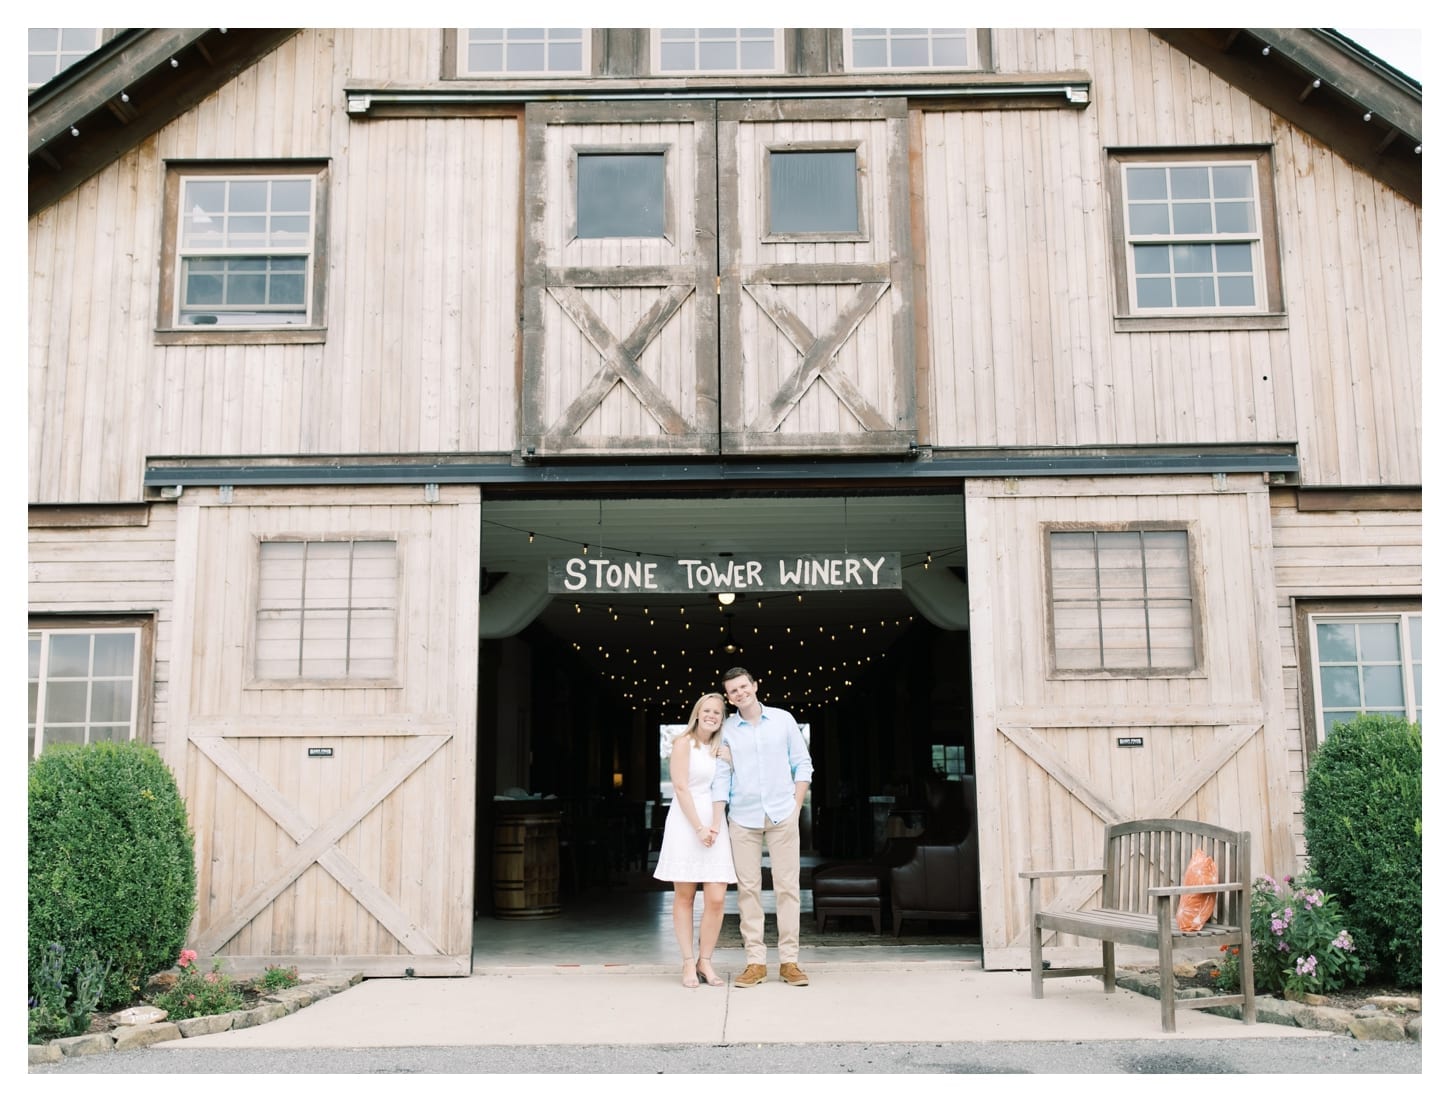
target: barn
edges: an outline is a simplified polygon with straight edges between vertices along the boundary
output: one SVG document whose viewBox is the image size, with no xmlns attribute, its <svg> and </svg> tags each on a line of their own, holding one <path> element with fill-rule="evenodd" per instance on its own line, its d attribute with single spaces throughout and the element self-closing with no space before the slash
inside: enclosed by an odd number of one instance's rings
<svg viewBox="0 0 1450 1102">
<path fill-rule="evenodd" d="M 806 848 L 820 859 L 867 854 L 883 832 L 916 831 L 932 778 L 974 777 L 979 934 L 987 968 L 1026 965 L 1025 867 L 1095 864 L 1105 822 L 1150 816 L 1203 819 L 1252 833 L 1254 869 L 1282 876 L 1304 860 L 1299 805 L 1306 763 L 1334 721 L 1367 710 L 1419 716 L 1421 690 L 1421 86 L 1340 34 L 1316 29 L 32 29 L 29 113 L 28 485 L 29 747 L 128 738 L 156 745 L 178 778 L 196 835 L 199 900 L 192 946 L 244 969 L 285 959 L 379 976 L 468 974 L 479 914 L 549 915 L 590 885 L 645 868 L 661 802 L 660 734 L 736 664 L 809 727 L 815 768 Z"/>
</svg>

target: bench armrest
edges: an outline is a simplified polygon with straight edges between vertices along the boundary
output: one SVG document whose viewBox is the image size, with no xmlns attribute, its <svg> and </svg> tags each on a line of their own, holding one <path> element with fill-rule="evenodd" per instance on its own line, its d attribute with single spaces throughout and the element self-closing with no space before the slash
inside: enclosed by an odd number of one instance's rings
<svg viewBox="0 0 1450 1102">
<path fill-rule="evenodd" d="M 1103 867 L 1095 868 L 1052 870 L 1035 870 L 1019 872 L 1019 877 L 1025 879 L 1031 879 L 1071 876 L 1103 876 L 1107 872 Z"/>
<path fill-rule="evenodd" d="M 1148 896 L 1153 897 L 1166 897 L 1205 893 L 1218 893 L 1228 891 L 1244 890 L 1246 884 L 1234 882 L 1170 887 L 1154 887 L 1148 889 Z"/>
</svg>

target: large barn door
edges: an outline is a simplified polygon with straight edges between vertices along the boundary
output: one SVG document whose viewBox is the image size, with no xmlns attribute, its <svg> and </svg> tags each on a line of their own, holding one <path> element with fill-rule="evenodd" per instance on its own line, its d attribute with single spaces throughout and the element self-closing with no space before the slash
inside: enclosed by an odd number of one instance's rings
<svg viewBox="0 0 1450 1102">
<path fill-rule="evenodd" d="M 169 761 L 183 791 L 196 840 L 199 905 L 189 943 L 205 959 L 219 955 L 241 971 L 282 961 L 308 969 L 347 967 L 373 975 L 463 975 L 471 970 L 479 509 L 476 489 L 444 486 L 427 505 L 421 489 L 187 491 L 178 508 L 176 628 L 171 652 Z"/>
<path fill-rule="evenodd" d="M 906 111 L 903 100 L 763 100 L 720 103 L 721 334 L 721 448 L 726 453 L 825 451 L 903 452 L 915 437 L 914 364 L 909 286 L 910 229 Z"/>
<path fill-rule="evenodd" d="M 713 104 L 604 103 L 530 104 L 526 110 L 527 175 L 523 419 L 522 446 L 526 455 L 713 454 L 718 450 L 718 369 L 715 268 L 715 125 Z"/>
<path fill-rule="evenodd" d="M 1138 818 L 1190 818 L 1251 832 L 1254 872 L 1282 875 L 1293 870 L 1292 817 L 1282 725 L 1282 684 L 1273 585 L 1267 487 L 1255 477 L 1203 476 L 1131 480 L 987 480 L 967 484 L 968 574 L 985 963 L 988 968 L 1024 968 L 1028 964 L 1025 868 L 1092 868 L 1100 863 L 1105 823 Z M 1075 905 L 1091 900 L 1099 884 L 1093 877 L 1044 881 L 1044 896 Z M 1055 964 L 1088 963 L 1099 955 L 1098 943 L 1059 936 L 1046 951 Z M 1105 668 L 1092 669 L 1101 644 Z M 1151 660 L 1143 641 L 1152 636 Z"/>
</svg>

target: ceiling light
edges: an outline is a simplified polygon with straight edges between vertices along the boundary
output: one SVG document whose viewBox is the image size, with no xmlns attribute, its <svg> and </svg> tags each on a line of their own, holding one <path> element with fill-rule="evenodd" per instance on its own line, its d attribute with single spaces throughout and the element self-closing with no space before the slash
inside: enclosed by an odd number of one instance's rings
<svg viewBox="0 0 1450 1102">
<path fill-rule="evenodd" d="M 717 593 L 717 601 L 723 606 L 728 606 L 734 603 L 736 596 L 734 593 L 726 592 Z"/>
<path fill-rule="evenodd" d="M 721 649 L 726 654 L 733 655 L 739 652 L 741 649 L 734 639 L 733 634 L 733 627 L 731 623 L 734 614 L 726 613 L 726 637 Z"/>
</svg>

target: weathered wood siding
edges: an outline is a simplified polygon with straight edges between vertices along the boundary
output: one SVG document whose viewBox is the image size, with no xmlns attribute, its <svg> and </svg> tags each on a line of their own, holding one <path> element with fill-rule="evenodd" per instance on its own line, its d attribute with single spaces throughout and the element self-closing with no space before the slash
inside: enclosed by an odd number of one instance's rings
<svg viewBox="0 0 1450 1102">
<path fill-rule="evenodd" d="M 164 755 L 169 735 L 170 659 L 173 635 L 173 591 L 176 524 L 175 509 L 171 505 L 155 504 L 144 507 L 144 524 L 103 523 L 87 527 L 49 526 L 34 520 L 28 530 L 28 612 L 32 617 L 49 614 L 151 617 L 152 644 L 149 686 L 137 686 L 143 700 L 150 700 L 150 723 L 141 734 Z"/>
<path fill-rule="evenodd" d="M 923 111 L 914 121 L 920 153 L 923 338 L 930 348 L 919 405 L 934 421 L 919 437 L 938 446 L 1107 445 L 1296 441 L 1306 484 L 1416 484 L 1420 482 L 1421 211 L 1144 30 L 996 30 L 993 52 L 999 72 L 1089 71 L 1093 101 L 1083 109 Z M 137 500 L 145 455 L 400 453 L 511 451 L 517 446 L 521 121 L 511 118 L 349 119 L 342 87 L 353 76 L 414 84 L 437 80 L 444 33 L 436 29 L 306 30 L 31 222 L 29 499 L 35 502 Z M 1225 332 L 1115 332 L 1103 150 L 1111 145 L 1272 144 L 1287 329 Z M 165 159 L 329 159 L 327 340 L 317 344 L 156 345 L 153 334 Z M 806 436 L 850 423 L 809 397 L 798 413 Z M 888 412 L 896 393 L 879 371 L 864 381 Z"/>
<path fill-rule="evenodd" d="M 1303 842 L 1302 798 L 1307 761 L 1305 727 L 1313 727 L 1312 700 L 1305 697 L 1302 669 L 1310 657 L 1300 654 L 1295 602 L 1314 599 L 1379 600 L 1420 597 L 1423 592 L 1423 516 L 1417 510 L 1308 512 L 1297 509 L 1292 491 L 1284 490 L 1271 499 L 1278 634 L 1280 642 L 1289 779 L 1293 797 L 1295 850 L 1301 862 L 1308 855 Z"/>
<path fill-rule="evenodd" d="M 1274 599 L 1267 489 L 1258 477 L 1232 478 L 1217 492 L 1206 475 L 1189 478 L 1154 477 L 1131 480 L 989 480 L 967 483 L 968 586 L 971 597 L 972 670 L 985 950 L 988 967 L 1020 967 L 1026 959 L 1026 888 L 1018 873 L 1027 868 L 1093 867 L 1100 858 L 1104 822 L 1141 818 L 1186 817 L 1251 831 L 1257 871 L 1291 872 L 1290 804 L 1282 730 L 1280 657 L 1274 645 Z M 1052 676 L 1046 611 L 1050 587 L 1044 564 L 1043 525 L 1067 523 L 1116 525 L 1126 522 L 1171 522 L 1188 526 L 1201 636 L 1199 670 L 1183 676 Z M 1061 893 L 1088 898 L 1087 881 L 1063 879 L 1045 887 L 1045 898 Z M 1142 737 L 1141 747 L 1117 746 L 1120 737 Z"/>
<path fill-rule="evenodd" d="M 1024 73 L 1081 68 L 1093 75 L 1092 102 L 1084 111 L 925 111 L 920 115 L 929 322 L 931 441 L 941 446 L 1120 445 L 1297 441 L 1306 484 L 1418 484 L 1421 480 L 1421 214 L 1416 207 L 1144 30 L 994 30 L 994 51 L 999 71 Z M 1103 184 L 1107 146 L 1271 144 L 1288 327 L 1281 330 L 1233 332 L 1115 332 L 1110 228 Z"/>
<path fill-rule="evenodd" d="M 316 454 L 511 450 L 515 447 L 521 123 L 515 118 L 391 119 L 354 123 L 346 115 L 342 84 L 355 72 L 414 81 L 434 79 L 442 34 L 438 30 L 306 30 L 31 222 L 29 499 L 34 502 L 137 500 L 147 455 Z M 154 338 L 165 160 L 170 159 L 245 159 L 328 158 L 330 182 L 326 269 L 328 330 L 324 344 L 159 346 Z"/>
<path fill-rule="evenodd" d="M 172 738 L 167 757 L 185 797 L 196 838 L 199 901 L 191 942 L 203 956 L 219 954 L 246 968 L 277 957 L 355 967 L 374 975 L 466 974 L 471 960 L 477 656 L 476 613 L 480 518 L 477 489 L 444 486 L 438 504 L 423 504 L 421 487 L 392 489 L 238 490 L 231 505 L 214 492 L 188 491 L 178 508 Z M 297 688 L 249 683 L 259 539 L 396 539 L 399 568 L 397 676 L 393 687 L 348 686 L 345 682 Z M 332 750 L 331 757 L 308 756 L 313 747 Z"/>
</svg>

